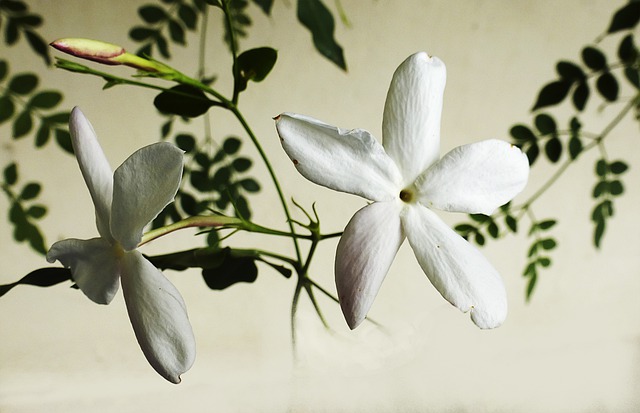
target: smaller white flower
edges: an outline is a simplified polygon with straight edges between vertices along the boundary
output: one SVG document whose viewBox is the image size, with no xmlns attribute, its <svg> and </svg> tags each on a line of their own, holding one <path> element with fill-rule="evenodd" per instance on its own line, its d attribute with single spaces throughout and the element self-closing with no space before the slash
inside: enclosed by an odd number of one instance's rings
<svg viewBox="0 0 640 413">
<path fill-rule="evenodd" d="M 179 384 L 181 375 L 191 367 L 195 359 L 195 341 L 183 299 L 173 284 L 136 249 L 141 240 L 143 228 L 174 198 L 180 184 L 183 166 L 183 152 L 169 143 L 156 143 L 140 149 L 132 155 L 113 173 L 98 142 L 92 126 L 79 109 L 74 107 L 70 120 L 70 131 L 75 154 L 95 207 L 97 227 L 100 237 L 87 240 L 71 239 L 56 242 L 47 253 L 47 260 L 52 263 L 57 260 L 70 269 L 74 280 L 87 297 L 99 304 L 110 304 L 121 283 L 128 312 L 136 337 L 145 356 L 153 368 L 168 381 Z"/>
<path fill-rule="evenodd" d="M 382 146 L 369 132 L 360 129 L 344 130 L 303 115 L 285 113 L 276 118 L 276 126 L 283 148 L 301 174 L 314 183 L 336 190 L 358 195 L 374 202 L 355 213 L 345 229 L 337 248 L 335 268 L 336 286 L 342 310 L 349 326 L 353 329 L 365 318 L 401 244 L 407 238 L 425 274 L 446 300 L 464 312 L 471 311 L 471 318 L 479 328 L 494 328 L 502 324 L 507 315 L 507 300 L 503 283 L 498 273 L 478 250 L 448 227 L 430 208 L 456 212 L 490 214 L 521 191 L 527 182 L 529 167 L 527 158 L 519 149 L 503 141 L 489 140 L 456 148 L 439 159 L 440 120 L 446 75 L 445 65 L 441 60 L 418 52 L 406 59 L 395 72 L 387 96 L 382 123 L 383 139 Z"/>
</svg>

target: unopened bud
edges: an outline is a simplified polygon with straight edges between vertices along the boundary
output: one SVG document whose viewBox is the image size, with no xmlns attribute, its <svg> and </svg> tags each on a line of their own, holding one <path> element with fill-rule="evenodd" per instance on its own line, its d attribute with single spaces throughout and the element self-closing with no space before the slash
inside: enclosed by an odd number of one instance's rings
<svg viewBox="0 0 640 413">
<path fill-rule="evenodd" d="M 64 38 L 53 41 L 50 45 L 58 50 L 73 56 L 109 65 L 126 65 L 146 72 L 161 73 L 169 73 L 174 71 L 170 68 L 158 62 L 152 61 L 127 52 L 123 47 L 109 43 L 90 39 L 78 38 Z"/>
</svg>

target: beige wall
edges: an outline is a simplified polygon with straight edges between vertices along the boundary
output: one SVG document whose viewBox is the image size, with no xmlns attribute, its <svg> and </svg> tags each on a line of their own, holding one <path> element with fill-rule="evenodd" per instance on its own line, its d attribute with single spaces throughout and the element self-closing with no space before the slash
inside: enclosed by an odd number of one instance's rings
<svg viewBox="0 0 640 413">
<path fill-rule="evenodd" d="M 527 245 L 524 233 L 492 244 L 483 250 L 505 278 L 510 301 L 508 322 L 495 331 L 480 331 L 462 314 L 446 303 L 424 277 L 407 245 L 402 248 L 370 314 L 387 327 L 383 332 L 366 323 L 353 333 L 346 328 L 338 307 L 328 300 L 320 300 L 334 331 L 324 331 L 307 299 L 302 299 L 298 319 L 299 361 L 293 363 L 290 339 L 289 311 L 294 283 L 264 268 L 254 285 L 239 285 L 221 293 L 208 291 L 197 272 L 168 273 L 186 300 L 199 347 L 196 364 L 177 387 L 166 383 L 146 363 L 134 339 L 120 293 L 110 306 L 96 306 L 79 292 L 63 286 L 47 289 L 19 287 L 0 300 L 0 412 L 201 412 L 376 412 L 399 411 L 538 412 L 632 412 L 639 407 L 640 288 L 639 219 L 637 124 L 626 121 L 606 145 L 611 158 L 624 157 L 632 166 L 625 178 L 627 194 L 619 200 L 600 252 L 592 249 L 590 217 L 594 154 L 589 154 L 538 202 L 537 214 L 560 219 L 556 233 L 560 246 L 551 269 L 543 273 L 531 304 L 525 304 L 523 270 Z M 285 110 L 305 113 L 344 127 L 362 127 L 380 136 L 381 112 L 388 84 L 395 67 L 410 54 L 422 49 L 443 59 L 449 68 L 442 131 L 443 152 L 458 145 L 492 137 L 507 139 L 511 124 L 531 121 L 528 112 L 540 87 L 553 77 L 557 59 L 578 59 L 580 48 L 604 31 L 612 11 L 624 2 L 601 0 L 544 1 L 342 0 L 353 28 L 338 24 L 338 38 L 346 51 L 350 73 L 342 73 L 313 52 L 307 33 L 295 21 L 294 2 L 277 1 L 270 20 L 254 10 L 254 28 L 242 47 L 269 45 L 279 49 L 279 61 L 271 77 L 242 95 L 242 105 L 280 175 L 285 192 L 306 206 L 316 201 L 326 232 L 340 230 L 365 201 L 316 187 L 296 174 L 279 146 L 271 117 Z M 124 87 L 101 91 L 101 80 L 45 69 L 24 47 L 2 48 L 1 57 L 8 57 L 14 70 L 37 70 L 45 85 L 64 90 L 66 109 L 78 104 L 92 121 L 113 167 L 138 148 L 157 139 L 159 126 L 150 92 Z M 49 242 L 66 237 L 90 237 L 96 234 L 91 203 L 74 160 L 51 146 L 35 152 L 29 139 L 12 142 L 8 125 L 0 126 L 0 166 L 19 158 L 22 177 L 46 183 L 42 199 L 51 207 L 43 225 Z M 67 36 L 92 37 L 131 46 L 126 31 L 138 21 L 136 10 L 142 1 L 29 1 L 31 7 L 48 18 L 42 33 L 50 39 Z M 22 245 L 14 245 L 4 222 L 0 234 L 0 283 L 7 283 L 46 263 Z M 261 167 L 255 167 L 265 190 L 254 201 L 255 221 L 273 226 L 283 226 L 276 197 Z M 227 94 L 229 57 L 218 41 L 220 16 L 212 18 L 208 69 L 219 74 L 218 87 Z M 315 278 L 332 290 L 332 261 L 336 242 L 322 244 L 312 270 Z M 161 252 L 198 244 L 188 233 L 154 242 L 144 252 Z M 219 138 L 241 131 L 229 116 L 213 113 L 214 135 Z M 269 246 L 291 254 L 287 241 L 241 236 L 238 245 Z M 195 37 L 192 50 L 177 52 L 173 63 L 187 72 L 195 70 Z M 592 105 L 588 123 L 597 132 L 620 106 L 614 105 L 599 114 Z M 537 166 L 523 199 L 545 181 L 552 169 Z M 182 128 L 200 133 L 201 123 Z M 6 200 L 0 199 L 0 213 L 6 214 Z M 453 224 L 463 216 L 445 216 Z"/>
</svg>

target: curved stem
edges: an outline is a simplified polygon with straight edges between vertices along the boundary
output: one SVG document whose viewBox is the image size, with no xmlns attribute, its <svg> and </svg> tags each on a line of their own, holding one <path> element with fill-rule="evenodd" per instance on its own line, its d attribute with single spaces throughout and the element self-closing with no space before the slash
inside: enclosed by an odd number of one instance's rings
<svg viewBox="0 0 640 413">
<path fill-rule="evenodd" d="M 267 156 L 254 133 L 243 116 L 234 104 L 229 109 L 241 124 L 243 128 L 250 138 L 264 163 L 267 169 L 275 188 L 288 223 L 294 246 L 297 259 L 301 263 L 302 259 L 299 245 L 297 239 L 296 233 L 289 209 L 278 179 L 272 166 Z"/>
</svg>

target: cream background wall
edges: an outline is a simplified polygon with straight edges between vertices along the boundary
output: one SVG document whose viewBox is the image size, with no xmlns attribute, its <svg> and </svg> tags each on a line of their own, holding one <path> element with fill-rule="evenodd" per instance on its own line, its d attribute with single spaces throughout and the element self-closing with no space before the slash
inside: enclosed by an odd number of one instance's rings
<svg viewBox="0 0 640 413">
<path fill-rule="evenodd" d="M 46 289 L 19 286 L 0 300 L 0 412 L 139 412 L 143 411 L 298 412 L 633 412 L 640 407 L 640 262 L 637 213 L 640 152 L 636 150 L 637 123 L 625 122 L 606 146 L 612 159 L 623 157 L 632 165 L 625 178 L 627 193 L 618 201 L 601 250 L 593 250 L 590 217 L 594 154 L 589 154 L 539 201 L 538 214 L 560 219 L 555 234 L 560 245 L 551 269 L 543 273 L 532 301 L 525 305 L 523 270 L 527 245 L 523 232 L 482 249 L 504 277 L 511 303 L 508 321 L 496 331 L 479 331 L 468 319 L 443 300 L 422 274 L 408 246 L 403 246 L 369 315 L 385 325 L 384 332 L 366 323 L 354 332 L 348 330 L 336 305 L 321 297 L 320 302 L 334 330 L 326 332 L 303 296 L 297 319 L 298 359 L 293 362 L 289 318 L 294 282 L 263 268 L 255 285 L 239 285 L 222 292 L 208 291 L 197 272 L 166 273 L 185 297 L 199 348 L 196 363 L 177 387 L 164 382 L 145 362 L 133 335 L 120 293 L 110 306 L 97 306 L 67 285 Z M 424 50 L 443 59 L 449 69 L 442 125 L 442 150 L 486 138 L 507 138 L 510 125 L 531 120 L 528 112 L 540 86 L 555 77 L 555 61 L 578 58 L 581 47 L 601 33 L 622 1 L 594 0 L 548 1 L 342 0 L 353 27 L 337 24 L 337 37 L 346 52 L 350 72 L 344 74 L 316 54 L 306 31 L 296 22 L 294 2 L 276 2 L 271 19 L 252 8 L 253 27 L 242 48 L 269 45 L 279 50 L 278 64 L 264 84 L 254 85 L 242 96 L 241 105 L 273 161 L 287 195 L 308 206 L 315 200 L 326 232 L 339 231 L 365 201 L 317 187 L 298 175 L 280 148 L 270 117 L 284 111 L 305 113 L 343 127 L 362 127 L 380 136 L 382 107 L 391 75 L 399 63 L 416 50 Z M 159 137 L 159 118 L 151 104 L 153 93 L 120 86 L 101 92 L 101 80 L 45 68 L 24 46 L 7 49 L 3 44 L 1 56 L 9 60 L 14 71 L 37 71 L 44 85 L 64 91 L 66 109 L 78 104 L 92 121 L 113 168 L 120 164 L 131 152 Z M 49 243 L 68 237 L 89 238 L 96 234 L 91 202 L 74 160 L 52 146 L 34 152 L 30 139 L 12 141 L 8 125 L 0 125 L 0 166 L 18 158 L 22 178 L 45 182 L 42 200 L 51 207 L 43 225 Z M 42 33 L 49 39 L 69 36 L 102 39 L 134 48 L 126 32 L 139 21 L 136 12 L 142 1 L 33 0 L 29 7 L 47 17 Z M 46 262 L 23 246 L 13 243 L 7 223 L 0 224 L 0 283 L 9 283 Z M 265 189 L 252 200 L 256 221 L 271 226 L 284 226 L 275 194 L 249 144 L 243 148 L 256 159 L 255 172 Z M 211 16 L 207 68 L 219 75 L 218 89 L 229 94 L 229 58 L 220 39 L 220 15 Z M 322 243 L 313 267 L 314 278 L 331 290 L 335 242 Z M 191 234 L 183 233 L 154 242 L 144 252 L 157 253 L 198 244 Z M 229 116 L 212 113 L 213 134 L 219 139 L 242 132 Z M 190 50 L 175 49 L 173 64 L 190 74 L 196 69 L 196 38 Z M 615 106 L 599 114 L 591 104 L 588 121 L 597 132 L 615 112 Z M 552 169 L 538 166 L 522 199 L 541 185 Z M 241 236 L 235 245 L 265 245 L 266 238 Z M 269 241 L 273 249 L 290 254 L 286 240 Z M 464 217 L 448 215 L 443 217 L 453 225 Z M 182 129 L 202 132 L 200 122 Z M 125 76 L 129 70 L 115 67 L 111 70 Z M 7 211 L 6 199 L 0 199 L 0 211 Z"/>
</svg>

